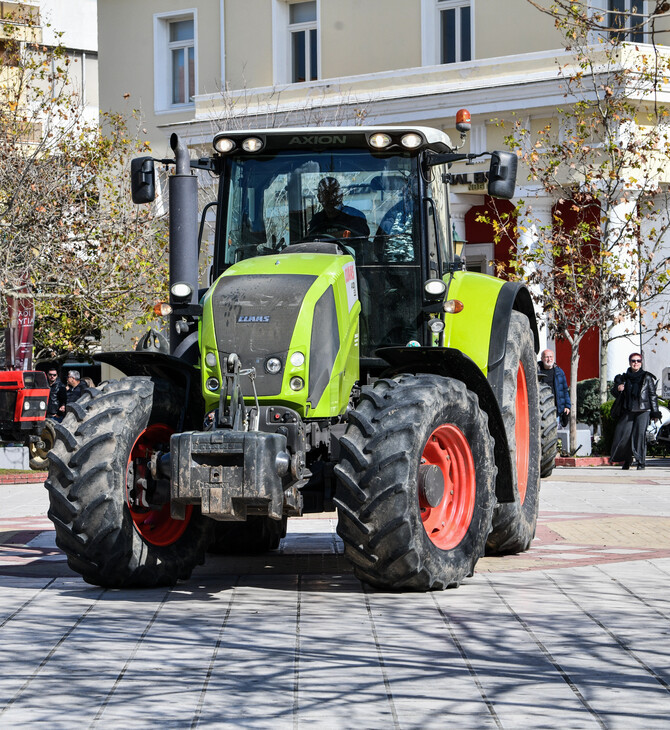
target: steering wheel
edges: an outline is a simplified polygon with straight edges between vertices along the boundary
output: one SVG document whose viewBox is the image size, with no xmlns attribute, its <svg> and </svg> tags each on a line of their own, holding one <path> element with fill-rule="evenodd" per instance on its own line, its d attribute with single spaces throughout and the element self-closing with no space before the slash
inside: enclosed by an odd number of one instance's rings
<svg viewBox="0 0 670 730">
<path fill-rule="evenodd" d="M 355 253 L 353 249 L 347 246 L 345 246 L 341 239 L 329 234 L 316 233 L 314 234 L 309 234 L 296 243 L 304 243 L 321 241 L 336 244 L 341 251 L 346 255 L 349 255 L 355 258 Z"/>
</svg>

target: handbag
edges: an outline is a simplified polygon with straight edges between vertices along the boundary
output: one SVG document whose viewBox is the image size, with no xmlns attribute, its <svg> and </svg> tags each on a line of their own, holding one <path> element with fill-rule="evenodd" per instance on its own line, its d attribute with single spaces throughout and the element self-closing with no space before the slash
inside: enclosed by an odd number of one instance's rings
<svg viewBox="0 0 670 730">
<path fill-rule="evenodd" d="M 615 420 L 618 420 L 621 416 L 623 412 L 623 403 L 624 399 L 622 390 L 617 396 L 611 408 L 610 413 L 610 417 Z"/>
<path fill-rule="evenodd" d="M 569 421 L 569 414 L 564 412 L 560 414 L 560 419 L 561 427 L 565 429 L 568 425 Z"/>
</svg>

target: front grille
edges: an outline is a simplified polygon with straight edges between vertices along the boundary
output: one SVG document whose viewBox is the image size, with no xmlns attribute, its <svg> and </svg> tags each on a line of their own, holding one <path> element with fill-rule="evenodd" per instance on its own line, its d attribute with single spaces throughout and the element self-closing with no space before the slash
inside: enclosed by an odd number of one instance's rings
<svg viewBox="0 0 670 730">
<path fill-rule="evenodd" d="M 266 373 L 265 362 L 270 357 L 278 357 L 285 367 L 287 359 L 289 346 L 303 301 L 317 276 L 294 274 L 288 275 L 251 275 L 225 276 L 220 279 L 213 294 L 212 303 L 217 345 L 222 363 L 232 351 L 238 354 L 243 369 L 253 367 L 256 371 L 256 389 L 259 396 L 278 395 L 281 390 L 284 368 L 277 374 Z M 242 393 L 246 396 L 252 396 L 253 392 L 249 378 L 241 378 Z"/>
</svg>

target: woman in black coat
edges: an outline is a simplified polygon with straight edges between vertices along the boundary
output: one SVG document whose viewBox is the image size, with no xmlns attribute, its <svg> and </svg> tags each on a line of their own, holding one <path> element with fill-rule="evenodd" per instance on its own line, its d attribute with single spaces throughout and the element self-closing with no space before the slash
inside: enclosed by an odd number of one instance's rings
<svg viewBox="0 0 670 730">
<path fill-rule="evenodd" d="M 625 373 L 615 376 L 612 392 L 616 399 L 613 411 L 618 417 L 613 440 L 610 463 L 623 462 L 622 469 L 629 469 L 632 462 L 637 462 L 637 469 L 644 469 L 646 457 L 646 432 L 650 419 L 661 420 L 656 391 L 656 377 L 642 368 L 642 354 L 634 353 L 629 356 L 629 368 Z"/>
</svg>

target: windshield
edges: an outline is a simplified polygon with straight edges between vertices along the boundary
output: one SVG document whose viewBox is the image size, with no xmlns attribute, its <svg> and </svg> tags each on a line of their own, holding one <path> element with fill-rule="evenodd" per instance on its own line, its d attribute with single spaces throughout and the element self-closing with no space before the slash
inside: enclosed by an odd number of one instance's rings
<svg viewBox="0 0 670 730">
<path fill-rule="evenodd" d="M 292 152 L 233 159 L 231 163 L 230 186 L 226 216 L 225 252 L 222 263 L 229 265 L 245 258 L 277 252 L 292 244 L 316 239 L 325 240 L 336 238 L 346 244 L 358 263 L 408 262 L 416 259 L 415 244 L 417 238 L 415 230 L 416 186 L 412 180 L 416 162 L 409 156 L 380 158 L 363 151 L 339 151 L 335 152 Z"/>
<path fill-rule="evenodd" d="M 338 149 L 325 152 L 289 151 L 230 159 L 227 174 L 228 194 L 223 190 L 225 236 L 220 236 L 224 250 L 219 252 L 219 266 L 223 268 L 246 258 L 277 253 L 296 243 L 314 240 L 337 240 L 354 258 L 358 275 L 361 306 L 361 355 L 372 358 L 377 347 L 389 345 L 404 345 L 419 338 L 420 316 L 421 267 L 417 170 L 417 158 L 406 154 L 384 157 L 374 155 L 367 151 Z"/>
</svg>

